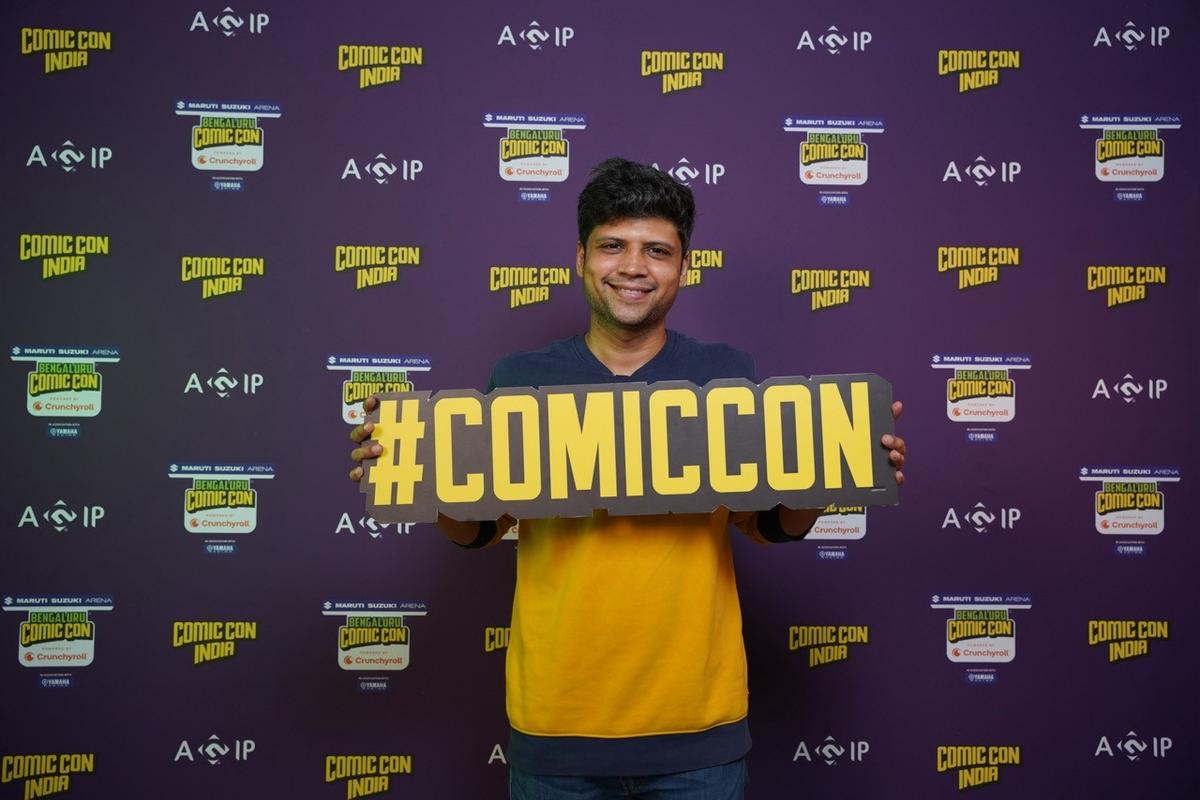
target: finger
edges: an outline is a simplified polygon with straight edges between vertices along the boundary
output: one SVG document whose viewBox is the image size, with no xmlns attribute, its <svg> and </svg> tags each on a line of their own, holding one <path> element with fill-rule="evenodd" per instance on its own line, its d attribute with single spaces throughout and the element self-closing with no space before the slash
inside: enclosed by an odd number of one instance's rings
<svg viewBox="0 0 1200 800">
<path fill-rule="evenodd" d="M 353 461 L 358 462 L 377 457 L 382 451 L 382 447 L 377 442 L 363 447 L 352 450 L 350 456 Z"/>
<path fill-rule="evenodd" d="M 884 434 L 880 440 L 882 445 L 894 451 L 898 451 L 904 455 L 906 452 L 906 446 L 905 442 L 902 438 L 888 434 Z"/>
<path fill-rule="evenodd" d="M 364 423 L 366 424 L 355 427 L 350 433 L 350 437 L 354 442 L 359 443 L 368 438 L 374 429 L 374 423 Z"/>
<path fill-rule="evenodd" d="M 904 484 L 904 475 L 902 471 L 898 470 L 895 473 L 895 479 L 898 486 Z"/>
<path fill-rule="evenodd" d="M 372 395 L 364 400 L 364 410 L 369 413 L 369 412 L 373 411 L 378 404 L 378 396 Z"/>
<path fill-rule="evenodd" d="M 356 467 L 349 471 L 349 480 L 356 482 L 360 481 L 363 475 L 363 471 L 362 467 Z"/>
<path fill-rule="evenodd" d="M 889 459 L 892 464 L 897 467 L 902 466 L 905 460 L 904 454 L 900 451 L 896 450 L 891 450 L 889 453 Z"/>
<path fill-rule="evenodd" d="M 891 408 L 894 421 L 899 418 L 903 410 L 903 403 L 899 401 L 894 401 Z"/>
</svg>

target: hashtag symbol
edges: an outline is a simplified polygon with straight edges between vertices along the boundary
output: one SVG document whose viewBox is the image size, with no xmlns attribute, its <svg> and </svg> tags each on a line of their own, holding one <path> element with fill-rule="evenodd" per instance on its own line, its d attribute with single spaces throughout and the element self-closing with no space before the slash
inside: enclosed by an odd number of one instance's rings
<svg viewBox="0 0 1200 800">
<path fill-rule="evenodd" d="M 377 462 L 370 471 L 369 480 L 374 486 L 374 504 L 378 506 L 391 504 L 394 493 L 398 505 L 412 505 L 415 484 L 423 479 L 424 466 L 417 464 L 417 441 L 424 437 L 425 423 L 419 420 L 420 399 L 391 400 L 383 399 L 379 407 L 379 420 L 375 425 L 373 436 L 383 448 Z"/>
</svg>

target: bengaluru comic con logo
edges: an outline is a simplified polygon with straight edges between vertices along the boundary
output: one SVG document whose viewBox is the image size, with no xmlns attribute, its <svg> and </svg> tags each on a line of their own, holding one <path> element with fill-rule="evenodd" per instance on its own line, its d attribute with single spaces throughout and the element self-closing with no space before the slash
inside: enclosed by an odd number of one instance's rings
<svg viewBox="0 0 1200 800">
<path fill-rule="evenodd" d="M 363 402 L 370 396 L 388 392 L 406 392 L 415 390 L 412 380 L 417 374 L 431 371 L 431 359 L 425 356 L 368 355 L 331 355 L 326 358 L 326 370 L 345 373 L 341 386 L 341 413 L 343 421 L 349 424 L 358 425 L 364 421 Z"/>
<path fill-rule="evenodd" d="M 40 263 L 42 280 L 48 280 L 66 275 L 82 273 L 87 269 L 89 257 L 100 255 L 107 256 L 110 251 L 109 235 L 68 234 L 43 234 L 21 233 L 19 237 L 19 261 L 34 261 Z"/>
<path fill-rule="evenodd" d="M 867 645 L 870 639 L 869 625 L 791 625 L 788 630 L 788 649 L 793 652 L 802 650 L 806 651 L 806 659 L 809 669 L 826 664 L 849 660 L 852 646 Z"/>
<path fill-rule="evenodd" d="M 525 202 L 540 202 L 548 200 L 548 190 L 536 191 L 536 184 L 564 182 L 570 174 L 570 144 L 565 132 L 586 129 L 586 118 L 580 114 L 512 113 L 488 113 L 483 114 L 483 127 L 504 130 L 498 144 L 498 172 L 501 180 L 526 184 L 529 196 L 518 196 Z"/>
<path fill-rule="evenodd" d="M 326 601 L 322 608 L 323 615 L 343 617 L 337 633 L 337 660 L 340 668 L 349 671 L 398 671 L 406 669 L 410 664 L 411 631 L 405 619 L 427 615 L 427 605 L 422 602 L 396 601 Z"/>
<path fill-rule="evenodd" d="M 1082 114 L 1079 119 L 1079 127 L 1084 130 L 1098 131 L 1098 138 L 1094 140 L 1094 174 L 1099 181 L 1109 183 L 1141 183 L 1162 181 L 1165 169 L 1165 143 L 1159 133 L 1164 130 L 1177 130 L 1181 128 L 1181 116 L 1177 114 Z"/>
<path fill-rule="evenodd" d="M 17 661 L 24 667 L 35 669 L 85 667 L 93 663 L 95 656 L 96 624 L 91 615 L 114 610 L 112 596 L 64 595 L 9 595 L 4 598 L 3 611 L 25 613 L 26 617 L 19 625 Z"/>
<path fill-rule="evenodd" d="M 1102 534 L 1120 536 L 1147 536 L 1160 534 L 1165 528 L 1165 496 L 1163 484 L 1179 483 L 1182 471 L 1174 467 L 1084 466 L 1079 469 L 1079 480 L 1099 485 L 1094 493 L 1094 522 L 1096 531 Z"/>
<path fill-rule="evenodd" d="M 1020 594 L 941 593 L 932 595 L 930 608 L 949 610 L 950 616 L 946 619 L 945 650 L 947 659 L 954 663 L 973 664 L 999 664 L 1014 661 L 1016 653 L 1016 622 L 1011 613 L 1016 610 L 1028 610 L 1032 607 L 1031 596 Z"/>
<path fill-rule="evenodd" d="M 1017 376 L 1021 371 L 1031 369 L 1032 359 L 1027 355 L 983 354 L 941 354 L 932 355 L 931 368 L 951 371 L 946 380 L 946 415 L 949 420 L 960 423 L 1008 423 L 1014 419 L 1017 411 L 1016 402 Z"/>
<path fill-rule="evenodd" d="M 20 32 L 20 53 L 24 56 L 41 54 L 43 73 L 48 74 L 89 67 L 92 52 L 112 51 L 112 31 L 23 27 Z"/>
<path fill-rule="evenodd" d="M 397 283 L 399 281 L 401 267 L 418 267 L 421 263 L 421 247 L 412 245 L 363 245 L 346 244 L 335 246 L 334 259 L 334 272 L 353 271 L 356 290 Z"/>
<path fill-rule="evenodd" d="M 938 50 L 937 55 L 937 76 L 955 75 L 957 79 L 957 89 L 959 94 L 998 85 L 1001 79 L 1002 71 L 1019 69 L 1021 65 L 1021 52 L 1017 50 Z"/>
<path fill-rule="evenodd" d="M 264 167 L 265 133 L 259 122 L 264 119 L 278 119 L 283 114 L 279 103 L 179 100 L 174 107 L 176 115 L 194 118 L 195 122 L 190 131 L 190 155 L 192 167 L 202 171 L 228 173 L 256 172 Z M 243 178 L 237 176 L 213 175 L 210 189 L 221 191 L 241 191 Z"/>
<path fill-rule="evenodd" d="M 249 534 L 256 529 L 258 512 L 258 491 L 252 487 L 253 481 L 274 479 L 276 470 L 271 464 L 177 463 L 170 464 L 168 471 L 169 478 L 187 480 L 191 482 L 184 492 L 183 526 L 186 531 L 206 537 Z M 230 542 L 222 542 L 222 548 L 205 547 L 207 552 L 228 554 L 236 551 L 236 546 Z"/>
<path fill-rule="evenodd" d="M 791 270 L 791 295 L 808 295 L 810 311 L 848 305 L 852 299 L 852 292 L 871 287 L 872 268 L 797 268 Z"/>
<path fill-rule="evenodd" d="M 362 89 L 399 83 L 411 68 L 423 65 L 423 47 L 406 44 L 372 45 L 353 44 L 339 44 L 337 48 L 337 68 L 339 72 L 356 72 L 358 77 L 358 88 Z"/>
<path fill-rule="evenodd" d="M 117 363 L 121 358 L 117 347 L 104 347 L 26 346 L 12 346 L 10 359 L 15 362 L 31 362 L 32 368 L 26 375 L 26 408 L 29 414 L 36 417 L 59 418 L 95 417 L 101 412 L 103 375 L 98 371 L 101 364 Z"/>
<path fill-rule="evenodd" d="M 507 293 L 509 310 L 547 302 L 551 299 L 551 288 L 570 285 L 574 268 L 570 266 L 521 266 L 491 265 L 488 271 L 488 287 L 490 293 Z"/>
<path fill-rule="evenodd" d="M 725 71 L 725 53 L 721 51 L 686 51 L 648 50 L 640 52 L 640 76 L 645 77 L 659 77 L 662 95 L 702 87 L 707 73 Z"/>
<path fill-rule="evenodd" d="M 941 273 L 950 272 L 956 276 L 956 284 L 959 291 L 978 286 L 999 283 L 1002 267 L 1006 273 L 1010 268 L 1020 266 L 1021 260 L 1020 246 L 938 246 L 936 253 L 937 272 Z"/>
<path fill-rule="evenodd" d="M 869 175 L 868 143 L 864 140 L 864 135 L 884 133 L 885 127 L 882 119 L 872 118 L 790 116 L 784 119 L 784 131 L 804 134 L 804 139 L 799 146 L 799 177 L 806 186 L 861 186 L 867 182 Z"/>
</svg>

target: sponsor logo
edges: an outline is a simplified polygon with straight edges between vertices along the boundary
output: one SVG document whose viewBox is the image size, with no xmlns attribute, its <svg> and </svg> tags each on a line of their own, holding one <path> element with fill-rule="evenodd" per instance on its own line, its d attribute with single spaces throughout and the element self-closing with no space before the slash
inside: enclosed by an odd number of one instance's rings
<svg viewBox="0 0 1200 800">
<path fill-rule="evenodd" d="M 421 247 L 411 245 L 347 245 L 335 245 L 334 262 L 334 272 L 354 271 L 356 290 L 396 283 L 399 279 L 400 267 L 418 267 L 421 262 Z"/>
<path fill-rule="evenodd" d="M 84 272 L 88 265 L 88 256 L 108 255 L 110 248 L 109 235 L 59 234 L 36 234 L 22 233 L 19 237 L 19 261 L 38 260 L 41 264 L 41 276 L 43 280 Z"/>
<path fill-rule="evenodd" d="M 394 178 L 401 181 L 415 181 L 424 168 L 423 162 L 418 159 L 403 159 L 397 164 L 381 152 L 372 159 L 355 162 L 354 158 L 349 158 L 341 174 L 341 180 L 352 178 L 359 181 L 364 180 L 363 173 L 378 185 L 386 185 Z"/>
<path fill-rule="evenodd" d="M 378 539 L 383 537 L 384 533 L 391 529 L 395 534 L 409 535 L 416 523 L 402 523 L 380 522 L 367 515 L 360 516 L 356 525 L 349 513 L 343 512 L 334 530 L 334 534 L 348 533 L 353 535 L 364 531 L 371 539 Z"/>
<path fill-rule="evenodd" d="M 640 76 L 645 77 L 659 76 L 661 81 L 661 94 L 667 94 L 690 89 L 700 88 L 704 82 L 705 73 L 725 71 L 725 53 L 721 51 L 677 51 L 647 50 L 640 53 Z"/>
<path fill-rule="evenodd" d="M 957 287 L 960 291 L 977 286 L 999 283 L 1002 267 L 1016 267 L 1020 265 L 1021 254 L 1019 247 L 1009 246 L 939 246 L 936 253 L 938 273 L 949 272 L 957 275 Z"/>
<path fill-rule="evenodd" d="M 947 745 L 939 745 L 936 750 L 936 768 L 938 773 L 954 772 L 958 790 L 1001 782 L 1001 767 L 1015 767 L 1021 764 L 1021 746 Z"/>
<path fill-rule="evenodd" d="M 1093 41 L 1093 48 L 1104 46 L 1110 48 L 1121 48 L 1129 52 L 1133 52 L 1144 46 L 1155 47 L 1160 47 L 1164 45 L 1171 32 L 1169 27 L 1161 25 L 1151 25 L 1144 30 L 1130 19 L 1122 26 L 1115 26 L 1108 28 L 1101 26 L 1098 30 Z"/>
<path fill-rule="evenodd" d="M 961 531 L 965 527 L 977 533 L 986 533 L 990 530 L 1012 531 L 1021 517 L 1020 508 L 999 508 L 995 513 L 990 510 L 981 502 L 977 502 L 974 506 L 960 513 L 952 507 L 948 509 L 941 525 L 942 531 L 952 526 Z"/>
<path fill-rule="evenodd" d="M 682 157 L 672 166 L 665 169 L 656 162 L 652 164 L 654 168 L 664 172 L 681 184 L 690 187 L 695 183 L 699 185 L 701 176 L 703 178 L 703 183 L 709 185 L 716 185 L 725 174 L 726 168 L 724 164 L 714 162 L 692 164 L 686 157 Z"/>
<path fill-rule="evenodd" d="M 488 276 L 488 288 L 491 293 L 507 292 L 509 309 L 514 309 L 550 301 L 552 287 L 565 286 L 569 285 L 574 271 L 570 266 L 516 266 L 494 265 L 489 267 Z"/>
<path fill-rule="evenodd" d="M 869 742 L 862 740 L 850 740 L 843 747 L 831 734 L 821 741 L 810 745 L 803 741 L 799 743 L 792 759 L 793 763 L 802 760 L 811 764 L 817 762 L 823 763 L 827 766 L 836 766 L 840 763 L 862 763 L 870 748 Z"/>
<path fill-rule="evenodd" d="M 507 626 L 502 627 L 485 627 L 484 632 L 484 652 L 492 652 L 507 648 L 509 644 L 511 632 L 511 628 Z"/>
<path fill-rule="evenodd" d="M 337 68 L 339 72 L 358 71 L 358 88 L 363 89 L 400 82 L 407 69 L 423 65 L 423 47 L 404 44 L 382 45 L 339 44 L 337 48 Z"/>
<path fill-rule="evenodd" d="M 930 361 L 933 368 L 953 370 L 946 382 L 947 401 L 946 410 L 948 419 L 954 422 L 977 424 L 981 422 L 1005 423 L 1013 421 L 1016 414 L 1016 378 L 1019 370 L 1029 370 L 1032 364 L 1031 358 L 1025 355 L 960 354 L 935 354 Z"/>
<path fill-rule="evenodd" d="M 820 50 L 831 55 L 838 55 L 843 52 L 864 52 L 873 39 L 871 31 L 857 31 L 847 30 L 843 32 L 835 25 L 830 25 L 825 31 L 818 30 L 816 36 L 808 30 L 802 31 L 795 49 L 813 52 Z"/>
<path fill-rule="evenodd" d="M 1107 309 L 1147 299 L 1147 286 L 1167 285 L 1167 267 L 1163 265 L 1088 265 L 1086 273 L 1086 282 L 1087 292 L 1104 291 Z"/>
<path fill-rule="evenodd" d="M 864 538 L 866 533 L 866 506 L 848 506 L 828 505 L 822 512 L 805 538 L 807 540 L 847 540 Z"/>
<path fill-rule="evenodd" d="M 26 408 L 29 414 L 36 417 L 95 417 L 101 412 L 103 379 L 97 365 L 118 362 L 120 358 L 119 349 L 112 347 L 18 346 L 11 347 L 10 360 L 18 362 L 32 362 L 32 369 L 26 375 Z"/>
<path fill-rule="evenodd" d="M 342 381 L 341 409 L 343 422 L 358 425 L 364 420 L 363 401 L 368 397 L 385 392 L 396 392 L 411 391 L 415 388 L 412 379 L 417 374 L 431 371 L 431 360 L 424 356 L 332 355 L 326 358 L 326 369 L 331 371 L 348 372 L 348 377 Z"/>
<path fill-rule="evenodd" d="M 1094 140 L 1094 174 L 1098 180 L 1108 183 L 1141 183 L 1162 181 L 1165 169 L 1165 143 L 1159 134 L 1164 130 L 1177 130 L 1181 128 L 1181 117 L 1177 114 L 1085 114 L 1080 117 L 1080 129 L 1098 131 L 1100 137 Z M 1117 196 L 1126 201 L 1134 198 Z"/>
<path fill-rule="evenodd" d="M 515 33 L 513 26 L 506 25 L 502 28 L 497 41 L 497 46 L 508 46 L 517 47 L 522 45 L 533 51 L 544 51 L 554 48 L 564 48 L 568 46 L 575 35 L 574 28 L 567 26 L 544 26 L 535 19 Z"/>
<path fill-rule="evenodd" d="M 35 165 L 45 168 L 49 167 L 52 162 L 67 173 L 79 173 L 83 168 L 98 169 L 106 169 L 114 154 L 110 147 L 101 145 L 91 146 L 78 146 L 70 139 L 66 139 L 59 146 L 43 148 L 35 143 L 25 163 L 26 168 Z M 51 150 L 48 157 L 45 150 Z"/>
<path fill-rule="evenodd" d="M 1106 645 L 1108 663 L 1149 655 L 1150 641 L 1155 640 L 1165 640 L 1169 638 L 1169 624 L 1168 620 L 1122 619 L 1108 620 L 1094 619 L 1087 622 L 1088 646 Z"/>
<path fill-rule="evenodd" d="M 246 284 L 246 278 L 261 278 L 265 273 L 265 258 L 241 256 L 182 256 L 181 261 L 181 271 L 180 275 L 182 283 L 199 282 L 201 299 L 210 299 L 244 291 Z"/>
<path fill-rule="evenodd" d="M 212 621 L 189 620 L 172 622 L 172 647 L 178 649 L 184 647 L 190 647 L 192 651 L 192 662 L 194 666 L 210 662 L 231 658 L 236 654 L 236 642 L 257 639 L 257 621 L 218 620 Z"/>
<path fill-rule="evenodd" d="M 1081 481 L 1101 484 L 1094 494 L 1094 517 L 1096 530 L 1101 534 L 1123 536 L 1146 536 L 1160 534 L 1165 528 L 1165 496 L 1162 484 L 1180 482 L 1181 471 L 1172 467 L 1120 467 L 1086 466 L 1080 469 L 1079 477 Z"/>
<path fill-rule="evenodd" d="M 21 781 L 23 798 L 34 798 L 67 793 L 72 787 L 72 777 L 76 775 L 94 773 L 95 753 L 65 753 L 58 752 L 37 754 L 7 754 L 0 757 L 0 785 Z"/>
<path fill-rule="evenodd" d="M 1171 737 L 1161 736 L 1155 736 L 1144 738 L 1131 729 L 1124 737 L 1115 737 L 1110 741 L 1108 737 L 1101 735 L 1093 756 L 1097 757 L 1104 755 L 1111 757 L 1124 757 L 1129 763 L 1150 758 L 1166 758 L 1169 750 L 1173 748 L 1173 741 Z"/>
<path fill-rule="evenodd" d="M 194 763 L 198 760 L 205 762 L 211 766 L 215 766 L 225 762 L 246 762 L 257 747 L 253 739 L 234 739 L 228 745 L 216 734 L 212 734 L 206 740 L 202 740 L 193 746 L 186 739 L 182 740 L 176 751 L 173 761 L 177 763 L 184 759 Z"/>
<path fill-rule="evenodd" d="M 871 268 L 798 268 L 791 270 L 791 291 L 792 295 L 807 294 L 811 311 L 847 305 L 851 302 L 853 291 L 871 287 Z"/>
<path fill-rule="evenodd" d="M 824 117 L 790 116 L 784 119 L 784 131 L 802 133 L 805 137 L 799 147 L 799 176 L 804 185 L 823 186 L 858 186 L 866 183 L 869 175 L 869 149 L 863 135 L 881 133 L 885 130 L 883 121 L 877 118 L 867 119 Z M 835 198 L 841 197 L 848 201 L 844 195 L 829 194 L 824 196 L 832 199 L 821 201 L 823 205 L 846 205 Z"/>
<path fill-rule="evenodd" d="M 957 77 L 957 88 L 959 94 L 998 85 L 1003 71 L 1019 69 L 1021 65 L 1021 52 L 1017 50 L 938 50 L 937 55 L 937 76 L 953 75 Z"/>
<path fill-rule="evenodd" d="M 264 12 L 250 12 L 244 17 L 234 11 L 230 6 L 227 6 L 207 20 L 203 11 L 196 12 L 189 27 L 189 32 L 202 31 L 207 33 L 219 32 L 223 38 L 232 38 L 237 36 L 239 32 L 246 32 L 250 34 L 261 34 L 270 21 L 269 15 Z"/>
<path fill-rule="evenodd" d="M 184 493 L 184 507 L 183 524 L 186 531 L 208 537 L 236 534 L 248 534 L 256 529 L 258 491 L 252 488 L 252 481 L 275 478 L 274 466 L 267 464 L 242 464 L 177 463 L 169 465 L 168 477 L 192 481 Z"/>
<path fill-rule="evenodd" d="M 1161 400 L 1168 387 L 1167 381 L 1162 378 L 1150 378 L 1143 381 L 1137 381 L 1129 372 L 1120 378 L 1106 384 L 1103 378 L 1098 379 L 1091 395 L 1092 400 L 1102 397 L 1109 400 L 1119 398 L 1126 404 L 1133 404 L 1140 398 L 1154 400 Z"/>
<path fill-rule="evenodd" d="M 1028 595 L 1008 594 L 934 594 L 930 608 L 950 610 L 951 615 L 946 621 L 946 656 L 951 662 L 971 664 L 986 663 L 1008 663 L 1015 659 L 1016 627 L 1011 612 L 1015 610 L 1027 610 L 1031 608 L 1031 599 Z"/>
<path fill-rule="evenodd" d="M 388 792 L 391 787 L 390 783 L 393 776 L 413 774 L 413 756 L 396 754 L 340 754 L 325 756 L 325 784 L 345 781 L 347 800 Z"/>
<path fill-rule="evenodd" d="M 248 396 L 256 394 L 263 385 L 265 379 L 261 373 L 231 373 L 222 366 L 214 374 L 203 381 L 199 374 L 194 372 L 189 375 L 184 388 L 184 394 L 195 393 L 203 395 L 207 386 L 208 392 L 224 399 L 228 398 L 236 394 L 240 394 Z"/>
<path fill-rule="evenodd" d="M 370 601 L 328 601 L 323 604 L 322 614 L 343 617 L 337 636 L 337 657 L 339 668 L 349 671 L 397 671 L 406 669 L 410 663 L 411 632 L 405 618 L 422 617 L 428 615 L 427 606 L 424 602 Z"/>
<path fill-rule="evenodd" d="M 92 52 L 112 51 L 112 31 L 23 27 L 20 32 L 20 51 L 23 56 L 41 54 L 44 74 L 54 73 L 74 69 L 82 69 L 89 66 Z"/>
<path fill-rule="evenodd" d="M 44 524 L 59 533 L 66 532 L 75 522 L 85 529 L 96 529 L 106 514 L 105 509 L 98 505 L 85 505 L 75 508 L 60 499 L 52 506 L 42 511 L 39 524 L 39 516 L 33 506 L 26 506 L 17 524 L 18 529 L 27 525 L 39 528 Z"/>
<path fill-rule="evenodd" d="M 806 650 L 808 667 L 813 668 L 826 664 L 848 660 L 851 646 L 869 644 L 869 625 L 793 625 L 788 628 L 788 651 Z"/>
<path fill-rule="evenodd" d="M 942 178 L 943 184 L 952 181 L 962 184 L 965 180 L 981 187 L 986 186 L 990 183 L 1013 184 L 1022 170 L 1021 162 L 1014 161 L 998 161 L 995 166 L 984 156 L 980 155 L 970 162 L 963 162 L 963 166 L 952 160 L 947 165 Z"/>
</svg>

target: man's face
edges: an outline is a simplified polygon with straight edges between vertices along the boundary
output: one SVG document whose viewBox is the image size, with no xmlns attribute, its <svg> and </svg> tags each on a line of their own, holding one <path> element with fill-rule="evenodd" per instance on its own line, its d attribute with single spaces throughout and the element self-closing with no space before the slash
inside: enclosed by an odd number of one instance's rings
<svg viewBox="0 0 1200 800">
<path fill-rule="evenodd" d="M 685 277 L 687 266 L 682 244 L 674 224 L 662 217 L 620 219 L 595 227 L 586 241 L 577 245 L 577 271 L 581 278 L 593 319 L 606 326 L 632 331 L 651 328 L 666 316 Z"/>
</svg>

